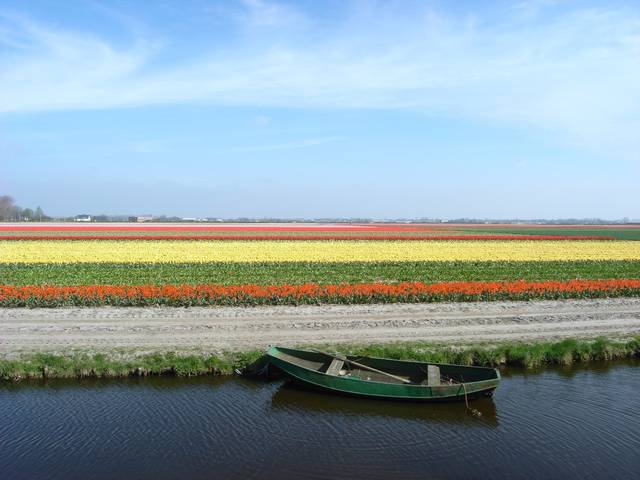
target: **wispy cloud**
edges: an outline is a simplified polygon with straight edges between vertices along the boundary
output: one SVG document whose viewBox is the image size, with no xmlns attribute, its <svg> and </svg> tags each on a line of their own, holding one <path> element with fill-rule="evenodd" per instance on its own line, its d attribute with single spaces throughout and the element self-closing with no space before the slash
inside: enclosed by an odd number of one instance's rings
<svg viewBox="0 0 640 480">
<path fill-rule="evenodd" d="M 321 138 L 312 138 L 291 142 L 279 144 L 269 145 L 245 146 L 232 148 L 231 151 L 236 152 L 254 152 L 267 151 L 288 150 L 306 148 L 312 147 L 334 142 L 340 139 L 337 137 L 323 137 Z"/>
<path fill-rule="evenodd" d="M 246 0 L 238 4 L 244 13 L 244 28 L 224 50 L 175 62 L 163 61 L 161 45 L 172 42 L 159 34 L 153 43 L 145 36 L 124 47 L 111 39 L 76 30 L 60 30 L 20 16 L 0 16 L 0 113 L 128 107 L 143 105 L 182 103 L 320 108 L 411 108 L 434 114 L 501 122 L 518 127 L 536 127 L 592 147 L 639 151 L 640 140 L 640 11 L 632 7 L 568 9 L 554 9 L 552 1 L 524 2 L 495 16 L 452 16 L 417 6 L 398 11 L 384 2 L 365 9 L 353 8 L 334 23 L 318 25 L 313 16 L 291 6 L 258 0 Z M 299 27 L 304 24 L 310 40 L 300 42 Z M 543 22 L 537 18 L 541 9 L 551 9 Z"/>
<path fill-rule="evenodd" d="M 307 18 L 299 11 L 287 5 L 277 3 L 264 0 L 242 0 L 241 4 L 245 7 L 244 11 L 243 20 L 251 27 L 278 27 L 278 28 L 295 26 L 299 28 L 301 23 L 307 23 Z"/>
</svg>

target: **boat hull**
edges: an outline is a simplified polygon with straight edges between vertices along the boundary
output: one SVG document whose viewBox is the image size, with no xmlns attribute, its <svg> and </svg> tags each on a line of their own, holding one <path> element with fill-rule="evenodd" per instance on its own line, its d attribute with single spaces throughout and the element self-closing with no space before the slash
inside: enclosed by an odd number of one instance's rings
<svg viewBox="0 0 640 480">
<path fill-rule="evenodd" d="M 500 373 L 494 369 L 480 369 L 476 367 L 457 366 L 442 364 L 435 364 L 449 372 L 455 371 L 464 376 L 477 378 L 480 373 L 492 378 L 488 378 L 458 383 L 433 386 L 417 384 L 389 383 L 345 376 L 330 375 L 293 363 L 281 353 L 284 349 L 273 347 L 267 352 L 268 362 L 277 368 L 292 380 L 301 385 L 331 393 L 353 396 L 406 401 L 427 402 L 462 401 L 484 395 L 491 395 L 500 382 Z M 368 362 L 382 369 L 398 372 L 404 369 L 409 371 L 428 366 L 421 362 L 406 362 L 395 360 L 367 358 Z M 296 351 L 288 349 L 289 353 Z M 316 352 L 304 352 L 310 354 Z"/>
</svg>

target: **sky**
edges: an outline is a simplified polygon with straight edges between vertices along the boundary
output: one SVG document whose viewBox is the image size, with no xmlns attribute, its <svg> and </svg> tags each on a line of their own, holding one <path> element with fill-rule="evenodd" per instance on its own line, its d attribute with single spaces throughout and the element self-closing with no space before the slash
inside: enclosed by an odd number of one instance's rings
<svg viewBox="0 0 640 480">
<path fill-rule="evenodd" d="M 191 1 L 3 0 L 0 4 L 0 194 L 10 194 L 23 207 L 41 206 L 50 215 L 100 214 L 162 214 L 194 217 L 367 218 L 640 218 L 640 3 L 636 1 L 425 1 L 267 0 Z"/>
</svg>

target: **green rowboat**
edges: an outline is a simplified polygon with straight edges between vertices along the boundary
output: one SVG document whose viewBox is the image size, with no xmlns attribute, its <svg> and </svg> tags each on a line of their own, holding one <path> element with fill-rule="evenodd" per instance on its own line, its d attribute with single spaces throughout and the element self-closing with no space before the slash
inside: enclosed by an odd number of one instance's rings
<svg viewBox="0 0 640 480">
<path fill-rule="evenodd" d="M 335 393 L 367 397 L 417 401 L 452 401 L 469 399 L 481 396 L 490 396 L 498 385 L 501 377 L 498 369 L 456 365 L 427 363 L 358 356 L 345 356 L 317 351 L 310 351 L 279 347 L 271 347 L 265 354 L 266 360 L 296 382 L 302 385 Z"/>
</svg>

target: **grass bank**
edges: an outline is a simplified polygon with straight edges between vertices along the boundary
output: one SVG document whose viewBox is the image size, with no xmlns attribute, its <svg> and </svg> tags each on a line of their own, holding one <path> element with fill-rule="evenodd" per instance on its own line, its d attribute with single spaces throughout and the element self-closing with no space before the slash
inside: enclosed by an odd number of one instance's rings
<svg viewBox="0 0 640 480">
<path fill-rule="evenodd" d="M 615 360 L 640 358 L 640 336 L 623 341 L 600 338 L 593 340 L 567 340 L 532 344 L 518 343 L 457 348 L 420 343 L 407 343 L 361 346 L 347 345 L 318 347 L 328 351 L 340 351 L 348 354 L 361 355 L 430 362 L 499 367 L 510 366 L 529 368 Z M 24 379 L 51 378 L 112 378 L 134 376 L 170 375 L 175 376 L 230 375 L 237 369 L 244 369 L 261 357 L 261 350 L 237 353 L 227 353 L 216 356 L 208 355 L 182 355 L 175 353 L 144 355 L 128 359 L 116 359 L 102 354 L 92 355 L 80 353 L 67 355 L 37 354 L 27 355 L 17 360 L 0 360 L 0 379 L 4 381 L 18 381 Z"/>
<path fill-rule="evenodd" d="M 513 281 L 517 280 L 540 281 L 565 281 L 575 279 L 631 279 L 640 278 L 640 261 L 514 261 L 500 262 L 451 261 L 447 262 L 364 262 L 342 263 L 285 262 L 279 263 L 226 263 L 222 262 L 204 263 L 96 263 L 32 264 L 0 263 L 0 284 L 21 286 L 26 285 L 49 285 L 62 286 L 85 285 L 147 285 L 206 284 L 233 285 L 244 284 L 267 285 L 316 283 L 327 284 L 384 282 L 420 282 L 429 283 L 449 281 Z"/>
</svg>

